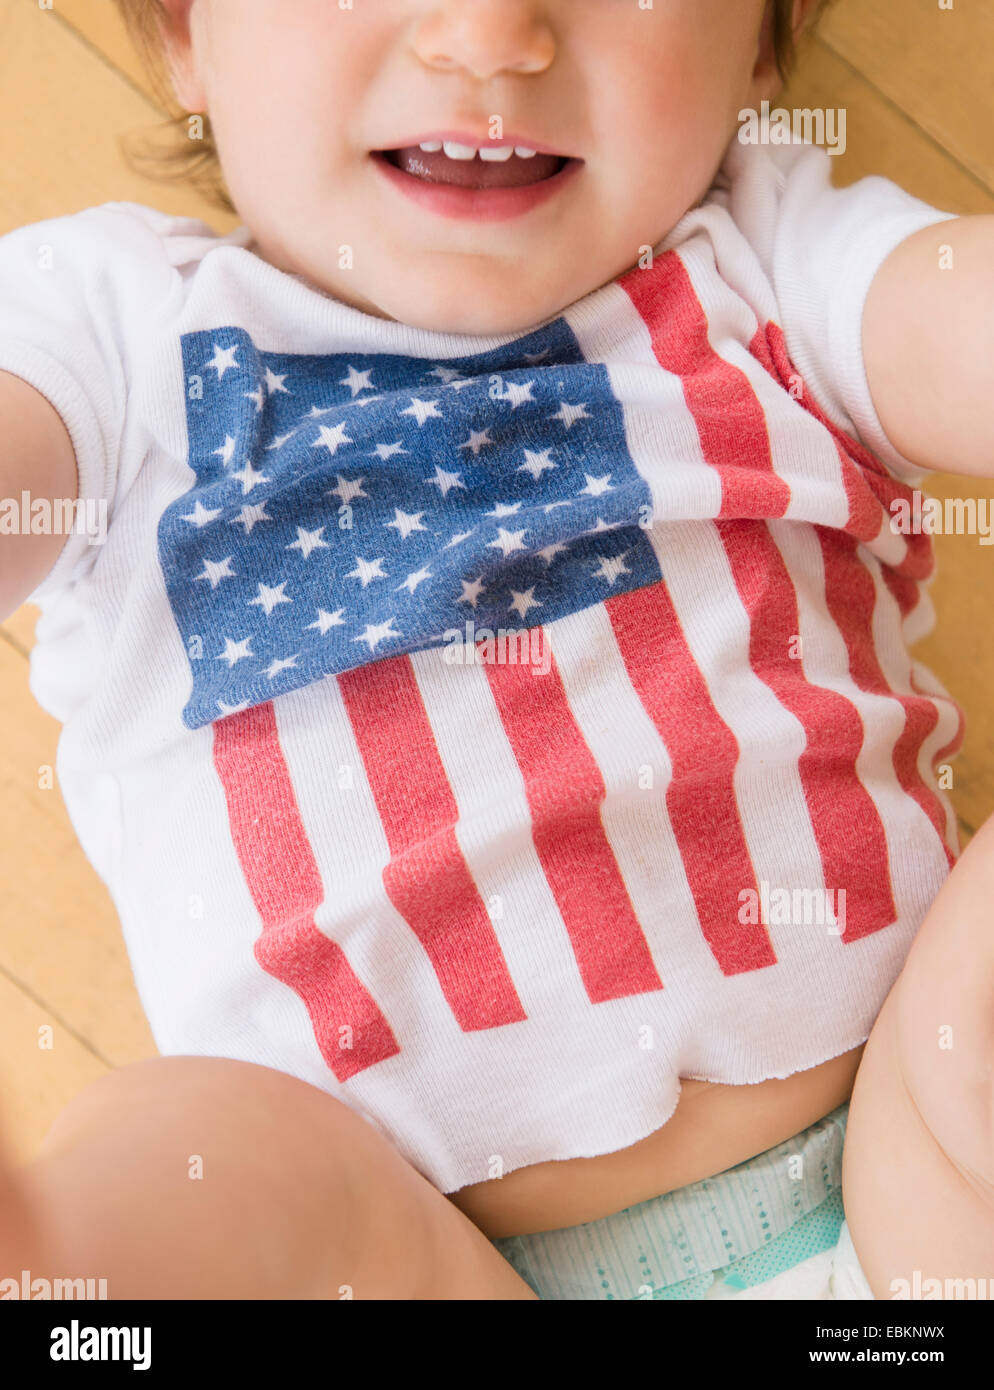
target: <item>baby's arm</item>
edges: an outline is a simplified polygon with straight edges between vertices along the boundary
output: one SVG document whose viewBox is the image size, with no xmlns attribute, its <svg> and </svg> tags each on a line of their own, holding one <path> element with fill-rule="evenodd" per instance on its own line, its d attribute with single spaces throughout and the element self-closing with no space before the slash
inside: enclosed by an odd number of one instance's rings
<svg viewBox="0 0 994 1390">
<path fill-rule="evenodd" d="M 985 1280 L 978 1291 L 994 1285 L 994 928 L 990 919 L 994 893 L 994 816 L 971 841 L 933 903 L 867 1042 L 851 1101 L 843 1164 L 843 1194 L 848 1223 L 861 1264 L 876 1298 L 937 1296 L 946 1298 L 965 1297 L 970 1287 L 956 1282 L 927 1287 L 923 1281 Z"/>
<path fill-rule="evenodd" d="M 863 317 L 863 345 L 867 379 L 880 422 L 892 445 L 920 469 L 994 477 L 994 413 L 990 407 L 994 380 L 994 216 L 971 216 L 926 227 L 900 244 L 883 265 L 872 283 Z"/>
<path fill-rule="evenodd" d="M 45 397 L 19 377 L 0 370 L 0 499 L 14 499 L 19 519 L 23 516 L 22 493 L 27 492 L 31 500 L 76 499 L 78 486 L 73 444 L 60 415 Z M 22 535 L 20 526 L 17 534 L 6 534 L 0 527 L 0 620 L 11 614 L 50 572 L 68 538 L 64 533 Z"/>
</svg>

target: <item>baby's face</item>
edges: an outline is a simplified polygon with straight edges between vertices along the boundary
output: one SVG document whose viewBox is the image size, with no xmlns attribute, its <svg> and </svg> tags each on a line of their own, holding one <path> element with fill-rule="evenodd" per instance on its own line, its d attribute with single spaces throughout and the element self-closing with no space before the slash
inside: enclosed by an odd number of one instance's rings
<svg viewBox="0 0 994 1390">
<path fill-rule="evenodd" d="M 655 0 L 645 9 L 638 0 L 354 0 L 344 9 L 337 0 L 191 0 L 166 0 L 183 36 L 173 58 L 177 92 L 186 109 L 209 113 L 229 191 L 261 257 L 366 312 L 429 330 L 497 336 L 537 325 L 633 266 L 706 192 L 743 109 L 772 90 L 765 0 Z M 482 147 L 520 145 L 572 159 L 557 176 L 560 160 L 540 155 L 466 162 L 417 147 L 433 138 Z M 530 189 L 473 192 L 436 182 L 459 178 L 516 182 L 544 174 Z M 410 147 L 398 168 L 377 152 Z"/>
</svg>

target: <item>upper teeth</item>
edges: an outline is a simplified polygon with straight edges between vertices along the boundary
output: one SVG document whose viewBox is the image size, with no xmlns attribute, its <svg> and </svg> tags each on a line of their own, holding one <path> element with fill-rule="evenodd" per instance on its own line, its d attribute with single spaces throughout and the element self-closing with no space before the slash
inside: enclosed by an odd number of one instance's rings
<svg viewBox="0 0 994 1390">
<path fill-rule="evenodd" d="M 436 152 L 442 149 L 448 158 L 460 160 L 472 160 L 478 152 L 481 159 L 501 162 L 510 159 L 512 152 L 522 158 L 531 158 L 536 154 L 536 150 L 528 147 L 495 146 L 477 147 L 449 141 L 425 141 L 420 143 L 420 149 L 426 152 Z"/>
</svg>

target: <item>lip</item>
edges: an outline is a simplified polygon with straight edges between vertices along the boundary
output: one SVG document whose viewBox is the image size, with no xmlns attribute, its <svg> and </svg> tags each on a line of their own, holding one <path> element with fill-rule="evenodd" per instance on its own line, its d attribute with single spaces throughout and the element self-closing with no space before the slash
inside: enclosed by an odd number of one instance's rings
<svg viewBox="0 0 994 1390">
<path fill-rule="evenodd" d="M 481 148 L 523 147 L 533 149 L 538 153 L 567 158 L 578 158 L 561 149 L 535 139 L 525 134 L 514 133 L 504 136 L 499 140 L 493 140 L 486 134 L 476 134 L 466 131 L 447 130 L 441 131 L 436 130 L 406 136 L 379 147 L 374 153 L 418 146 L 423 142 L 434 141 L 449 142 Z"/>
<path fill-rule="evenodd" d="M 423 209 L 448 219 L 494 222 L 505 221 L 525 214 L 554 197 L 568 185 L 583 167 L 584 161 L 571 157 L 560 171 L 550 178 L 522 187 L 486 189 L 467 189 L 452 185 L 431 183 L 408 174 L 392 164 L 378 150 L 369 154 L 373 164 L 393 187 Z M 552 149 L 540 152 L 556 154 Z"/>
</svg>

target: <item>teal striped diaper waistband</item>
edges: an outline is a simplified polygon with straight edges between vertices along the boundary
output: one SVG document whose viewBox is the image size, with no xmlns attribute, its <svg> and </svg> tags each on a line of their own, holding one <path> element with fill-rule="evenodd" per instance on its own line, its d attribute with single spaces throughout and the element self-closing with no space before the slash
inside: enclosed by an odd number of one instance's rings
<svg viewBox="0 0 994 1390">
<path fill-rule="evenodd" d="M 542 1299 L 622 1300 L 640 1298 L 700 1299 L 721 1270 L 732 1287 L 744 1287 L 827 1247 L 838 1235 L 843 1218 L 841 1194 L 842 1149 L 848 1112 L 847 1102 L 791 1139 L 725 1172 L 638 1204 L 601 1219 L 565 1229 L 497 1239 L 492 1243 Z"/>
</svg>

